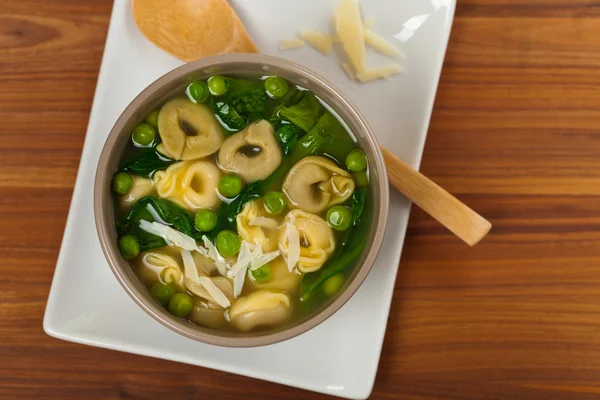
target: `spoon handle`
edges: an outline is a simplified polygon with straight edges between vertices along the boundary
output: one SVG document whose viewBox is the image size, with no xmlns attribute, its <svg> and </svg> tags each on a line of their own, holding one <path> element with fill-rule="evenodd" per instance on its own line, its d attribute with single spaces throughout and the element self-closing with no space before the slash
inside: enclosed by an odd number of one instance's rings
<svg viewBox="0 0 600 400">
<path fill-rule="evenodd" d="M 491 229 L 491 223 L 425 176 L 411 167 L 388 150 L 382 146 L 381 149 L 386 166 L 390 184 L 403 194 L 410 200 L 438 221 L 470 246 L 477 244 Z"/>
</svg>

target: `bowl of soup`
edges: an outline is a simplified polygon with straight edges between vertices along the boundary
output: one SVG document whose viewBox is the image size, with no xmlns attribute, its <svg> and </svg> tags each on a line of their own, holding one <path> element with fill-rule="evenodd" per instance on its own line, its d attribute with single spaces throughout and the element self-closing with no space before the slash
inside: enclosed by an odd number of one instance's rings
<svg viewBox="0 0 600 400">
<path fill-rule="evenodd" d="M 94 212 L 101 247 L 115 276 L 134 302 L 156 320 L 179 334 L 210 344 L 233 347 L 261 346 L 286 340 L 315 327 L 337 311 L 355 293 L 371 269 L 382 242 L 387 219 L 389 195 L 385 166 L 374 134 L 362 114 L 328 81 L 302 66 L 278 58 L 253 54 L 236 54 L 203 59 L 175 69 L 152 83 L 133 100 L 116 122 L 102 150 L 95 179 Z"/>
</svg>

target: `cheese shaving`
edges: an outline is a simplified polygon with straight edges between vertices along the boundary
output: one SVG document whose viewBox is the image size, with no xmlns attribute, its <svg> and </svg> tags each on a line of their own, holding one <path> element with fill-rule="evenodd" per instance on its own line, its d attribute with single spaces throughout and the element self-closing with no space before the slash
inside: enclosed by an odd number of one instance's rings
<svg viewBox="0 0 600 400">
<path fill-rule="evenodd" d="M 283 50 L 282 51 L 295 49 L 303 47 L 306 43 L 302 40 L 297 38 L 292 38 L 294 39 L 286 39 L 281 41 L 279 46 L 279 50 Z"/>
<path fill-rule="evenodd" d="M 364 42 L 364 31 L 360 14 L 359 6 L 357 0 L 341 0 L 335 12 L 334 20 L 337 36 L 341 41 L 344 51 L 353 67 L 357 72 L 361 72 L 365 70 L 366 56 L 366 50 Z"/>
<path fill-rule="evenodd" d="M 224 308 L 230 307 L 231 303 L 224 293 L 219 289 L 209 277 L 199 277 L 199 282 L 207 291 L 212 297 L 218 305 Z"/>
<path fill-rule="evenodd" d="M 341 64 L 342 67 L 348 76 L 351 80 L 356 80 L 357 78 L 355 73 L 350 64 L 346 62 L 345 62 Z"/>
<path fill-rule="evenodd" d="M 385 55 L 399 60 L 403 58 L 403 54 L 395 47 L 390 43 L 380 36 L 368 29 L 364 30 L 364 36 L 365 44 L 369 46 L 378 52 Z"/>
<path fill-rule="evenodd" d="M 251 259 L 252 255 L 252 245 L 245 241 L 242 241 L 241 249 L 238 255 L 238 260 L 237 262 L 228 273 L 237 268 L 238 263 L 242 266 L 236 274 L 235 272 L 234 281 L 234 285 L 233 290 L 234 298 L 238 298 L 242 291 L 248 266 L 251 261 L 245 261 Z"/>
<path fill-rule="evenodd" d="M 288 246 L 288 250 L 286 260 L 287 267 L 290 272 L 293 272 L 300 257 L 300 240 L 299 233 L 297 229 L 293 223 L 286 223 L 286 237 Z"/>
<path fill-rule="evenodd" d="M 374 68 L 360 72 L 357 72 L 357 78 L 362 82 L 369 82 L 375 80 L 389 77 L 393 75 L 398 74 L 402 72 L 401 66 L 397 65 L 390 65 L 386 66 Z"/>
<path fill-rule="evenodd" d="M 219 272 L 223 276 L 225 276 L 230 266 L 220 254 L 215 246 L 210 240 L 207 236 L 203 236 L 202 238 L 205 246 L 208 250 L 205 255 L 213 260 Z"/>
<path fill-rule="evenodd" d="M 335 38 L 317 31 L 311 30 L 302 30 L 299 35 L 306 42 L 321 53 L 321 54 L 326 55 L 330 53 L 332 49 Z"/>
<path fill-rule="evenodd" d="M 262 253 L 252 259 L 250 270 L 254 271 L 255 270 L 259 268 L 278 257 L 281 254 L 279 250 L 267 253 Z"/>
<path fill-rule="evenodd" d="M 144 220 L 140 220 L 139 228 L 147 232 L 162 237 L 168 244 L 190 251 L 197 251 L 205 255 L 205 251 L 197 246 L 196 241 L 191 237 L 170 227 L 157 222 L 151 222 Z"/>
<path fill-rule="evenodd" d="M 161 217 L 151 203 L 147 204 L 146 208 L 148 211 L 156 221 L 164 225 L 171 225 L 162 219 Z"/>
<path fill-rule="evenodd" d="M 277 229 L 280 225 L 273 219 L 261 216 L 260 216 L 251 220 L 248 224 L 248 225 L 252 226 L 256 226 L 271 229 Z"/>
<path fill-rule="evenodd" d="M 181 254 L 184 266 L 184 271 L 186 278 L 190 279 L 193 283 L 199 283 L 199 276 L 197 268 L 191 253 L 190 251 L 185 250 L 181 249 Z"/>
<path fill-rule="evenodd" d="M 248 266 L 252 262 L 253 252 L 250 251 L 251 248 L 248 242 L 243 241 L 239 252 L 237 261 L 227 272 L 227 277 L 233 277 L 244 268 Z"/>
</svg>

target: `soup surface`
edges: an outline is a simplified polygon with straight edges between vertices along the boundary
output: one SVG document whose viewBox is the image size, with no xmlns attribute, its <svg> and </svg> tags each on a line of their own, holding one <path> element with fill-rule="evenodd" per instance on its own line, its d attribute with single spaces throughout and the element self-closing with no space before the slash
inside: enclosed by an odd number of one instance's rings
<svg viewBox="0 0 600 400">
<path fill-rule="evenodd" d="M 205 327 L 231 331 L 247 331 L 271 329 L 309 314 L 341 290 L 365 244 L 369 228 L 368 169 L 366 156 L 338 118 L 314 94 L 279 77 L 230 77 L 215 75 L 204 81 L 192 82 L 154 110 L 133 131 L 119 169 L 112 179 L 119 250 L 157 301 L 176 316 Z"/>
</svg>

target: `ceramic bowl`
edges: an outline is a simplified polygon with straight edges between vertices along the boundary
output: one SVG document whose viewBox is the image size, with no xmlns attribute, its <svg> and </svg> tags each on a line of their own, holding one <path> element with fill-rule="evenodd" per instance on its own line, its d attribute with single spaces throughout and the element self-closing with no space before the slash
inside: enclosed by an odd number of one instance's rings
<svg viewBox="0 0 600 400">
<path fill-rule="evenodd" d="M 386 226 L 389 202 L 388 183 L 384 162 L 374 133 L 361 113 L 337 88 L 317 74 L 295 63 L 279 58 L 255 54 L 235 54 L 207 58 L 186 64 L 169 72 L 151 84 L 134 99 L 118 118 L 107 139 L 101 154 L 96 173 L 94 189 L 94 208 L 96 227 L 103 252 L 116 278 L 132 299 L 146 312 L 163 325 L 182 335 L 201 342 L 228 347 L 251 347 L 271 344 L 292 338 L 313 328 L 327 319 L 343 306 L 359 288 L 371 269 L 381 246 Z M 147 289 L 134 273 L 127 261 L 122 258 L 118 250 L 111 190 L 111 181 L 134 128 L 149 113 L 175 92 L 182 92 L 191 81 L 206 78 L 214 74 L 233 75 L 278 75 L 292 83 L 310 90 L 327 104 L 340 116 L 366 153 L 369 162 L 370 194 L 372 213 L 370 230 L 365 233 L 366 247 L 344 286 L 335 297 L 307 316 L 271 330 L 244 333 L 226 332 L 205 328 L 173 316 L 153 299 Z"/>
</svg>

